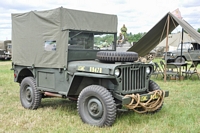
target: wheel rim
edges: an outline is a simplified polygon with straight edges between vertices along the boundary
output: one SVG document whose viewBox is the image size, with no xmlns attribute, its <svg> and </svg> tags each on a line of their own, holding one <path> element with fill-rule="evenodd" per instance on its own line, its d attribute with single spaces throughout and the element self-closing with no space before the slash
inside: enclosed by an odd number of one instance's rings
<svg viewBox="0 0 200 133">
<path fill-rule="evenodd" d="M 101 118 L 103 114 L 103 108 L 102 104 L 100 100 L 96 98 L 89 98 L 87 103 L 86 106 L 87 104 L 87 109 L 90 116 L 94 119 L 96 119 L 96 120 Z"/>
<path fill-rule="evenodd" d="M 27 86 L 24 90 L 23 92 L 24 96 L 23 98 L 26 103 L 30 104 L 32 102 L 33 94 L 32 88 L 29 86 Z"/>
<path fill-rule="evenodd" d="M 175 62 L 180 63 L 185 63 L 185 59 L 181 57 L 178 57 L 175 61 Z"/>
</svg>

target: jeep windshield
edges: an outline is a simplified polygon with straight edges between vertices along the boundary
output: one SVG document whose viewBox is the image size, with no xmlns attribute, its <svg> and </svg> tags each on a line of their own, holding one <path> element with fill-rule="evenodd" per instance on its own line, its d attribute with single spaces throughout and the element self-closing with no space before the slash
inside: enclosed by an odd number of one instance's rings
<svg viewBox="0 0 200 133">
<path fill-rule="evenodd" d="M 116 40 L 116 33 L 102 33 L 98 32 L 80 31 L 71 31 L 73 30 L 69 31 L 69 36 L 68 47 L 69 49 L 86 50 L 115 50 L 116 48 L 115 44 Z"/>
<path fill-rule="evenodd" d="M 184 43 L 183 44 L 182 50 L 183 49 L 185 50 L 192 49 L 193 45 L 191 43 L 187 42 L 186 42 Z M 180 43 L 177 49 L 177 50 L 181 50 L 181 44 L 182 43 Z"/>
</svg>

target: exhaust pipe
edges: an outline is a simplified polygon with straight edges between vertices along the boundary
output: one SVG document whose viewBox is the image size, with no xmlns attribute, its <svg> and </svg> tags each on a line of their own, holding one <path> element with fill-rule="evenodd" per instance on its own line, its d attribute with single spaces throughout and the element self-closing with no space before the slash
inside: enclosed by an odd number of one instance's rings
<svg viewBox="0 0 200 133">
<path fill-rule="evenodd" d="M 47 96 L 54 97 L 58 97 L 62 98 L 63 96 L 61 94 L 57 94 L 49 92 L 44 92 L 44 95 Z"/>
</svg>

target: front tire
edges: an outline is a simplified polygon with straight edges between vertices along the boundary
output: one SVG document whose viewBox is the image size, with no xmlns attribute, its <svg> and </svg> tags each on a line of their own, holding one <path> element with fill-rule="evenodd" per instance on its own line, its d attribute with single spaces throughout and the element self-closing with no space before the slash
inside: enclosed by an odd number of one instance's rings
<svg viewBox="0 0 200 133">
<path fill-rule="evenodd" d="M 185 63 L 185 59 L 183 57 L 179 57 L 175 59 L 175 63 Z"/>
<path fill-rule="evenodd" d="M 78 112 L 83 122 L 88 124 L 101 127 L 106 126 L 110 126 L 114 123 L 116 116 L 116 107 L 115 102 L 110 92 L 105 88 L 101 86 L 97 85 L 90 85 L 82 90 L 78 98 L 77 109 L 78 107 Z"/>
<path fill-rule="evenodd" d="M 150 80 L 149 83 L 149 91 L 151 92 L 157 90 L 161 90 L 157 83 L 153 82 L 155 81 Z M 157 110 L 149 112 L 147 113 L 153 114 L 160 111 L 162 109 L 163 103 L 162 104 Z"/>
<path fill-rule="evenodd" d="M 23 79 L 21 83 L 20 90 L 20 100 L 23 107 L 27 109 L 33 109 L 31 110 L 37 109 L 41 102 L 41 93 L 37 90 L 35 80 L 33 77 L 27 77 Z"/>
</svg>

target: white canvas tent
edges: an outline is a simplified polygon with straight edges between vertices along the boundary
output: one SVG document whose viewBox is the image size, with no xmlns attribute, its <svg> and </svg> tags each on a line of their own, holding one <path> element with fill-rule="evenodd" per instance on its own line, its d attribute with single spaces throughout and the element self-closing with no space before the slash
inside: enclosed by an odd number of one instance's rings
<svg viewBox="0 0 200 133">
<path fill-rule="evenodd" d="M 167 50 L 171 51 L 177 49 L 178 46 L 181 42 L 182 37 L 182 33 L 180 31 L 179 33 L 169 34 L 168 37 L 168 43 L 169 49 Z M 185 33 L 184 32 L 183 42 L 193 42 L 195 41 L 189 34 Z M 156 47 L 156 48 L 161 47 L 166 47 L 166 37 L 164 40 L 159 43 Z"/>
</svg>

